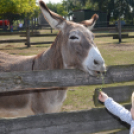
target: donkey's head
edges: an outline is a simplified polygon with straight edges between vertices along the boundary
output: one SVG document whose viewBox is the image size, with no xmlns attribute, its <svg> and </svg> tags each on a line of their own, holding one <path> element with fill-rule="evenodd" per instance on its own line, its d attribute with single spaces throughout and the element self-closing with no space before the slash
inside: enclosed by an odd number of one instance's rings
<svg viewBox="0 0 134 134">
<path fill-rule="evenodd" d="M 95 24 L 96 20 L 98 19 L 98 15 L 95 14 L 90 20 L 87 20 L 80 23 L 76 23 L 69 21 L 66 20 L 57 14 L 51 11 L 46 7 L 45 3 L 41 0 L 39 2 L 39 4 L 40 6 L 45 18 L 51 26 L 52 27 L 61 31 L 61 51 L 63 62 L 64 68 L 70 69 L 68 68 L 75 68 L 80 69 L 84 71 L 89 72 L 90 75 L 94 75 L 95 76 L 100 72 L 106 71 L 105 70 L 105 64 L 103 59 L 97 47 L 94 42 L 94 36 L 92 32 L 90 30 Z"/>
</svg>

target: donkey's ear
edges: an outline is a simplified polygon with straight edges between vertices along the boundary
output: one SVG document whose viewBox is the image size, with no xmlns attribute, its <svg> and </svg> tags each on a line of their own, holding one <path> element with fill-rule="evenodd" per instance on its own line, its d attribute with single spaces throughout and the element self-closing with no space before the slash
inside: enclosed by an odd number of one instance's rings
<svg viewBox="0 0 134 134">
<path fill-rule="evenodd" d="M 90 29 L 88 30 L 92 30 L 92 29 L 94 26 L 99 17 L 97 14 L 94 14 L 91 18 L 90 20 L 86 20 L 79 23 L 82 24 L 87 27 Z"/>
<path fill-rule="evenodd" d="M 64 23 L 62 23 L 66 20 L 59 15 L 55 13 L 48 9 L 44 2 L 41 0 L 39 0 L 39 4 L 43 14 L 45 18 L 52 28 L 53 28 L 57 29 L 62 30 L 62 29 L 64 25 Z"/>
</svg>

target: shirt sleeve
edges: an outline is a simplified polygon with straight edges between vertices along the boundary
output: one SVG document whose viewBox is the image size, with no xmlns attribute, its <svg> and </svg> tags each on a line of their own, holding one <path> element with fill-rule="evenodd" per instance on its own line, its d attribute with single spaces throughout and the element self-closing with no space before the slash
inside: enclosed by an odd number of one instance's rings
<svg viewBox="0 0 134 134">
<path fill-rule="evenodd" d="M 104 103 L 109 112 L 110 112 L 120 118 L 121 120 L 126 122 L 131 125 L 132 119 L 132 117 L 130 111 L 129 111 L 119 104 L 115 102 L 112 98 L 108 98 Z"/>
</svg>

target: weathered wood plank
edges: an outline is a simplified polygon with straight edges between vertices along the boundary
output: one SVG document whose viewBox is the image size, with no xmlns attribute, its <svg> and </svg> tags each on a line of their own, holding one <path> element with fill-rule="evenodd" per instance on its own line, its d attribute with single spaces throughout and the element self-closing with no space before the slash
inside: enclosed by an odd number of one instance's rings
<svg viewBox="0 0 134 134">
<path fill-rule="evenodd" d="M 102 109 L 95 109 L 84 111 L 75 112 L 69 113 L 60 113 L 52 114 L 38 115 L 25 118 L 14 119 L 8 120 L 2 119 L 4 120 L 0 120 L 0 131 L 3 132 L 10 134 L 56 134 L 80 134 L 87 133 L 89 134 L 101 131 L 105 131 L 115 129 L 120 129 L 128 127 L 126 123 L 121 122 L 121 121 L 111 114 L 105 109 L 104 108 Z M 130 107 L 131 106 L 128 106 L 128 110 Z"/>
<path fill-rule="evenodd" d="M 119 35 L 113 35 L 113 39 L 119 39 Z M 126 35 L 124 34 L 123 36 L 123 34 L 120 35 L 124 38 L 125 38 L 129 37 L 127 33 Z"/>
<path fill-rule="evenodd" d="M 113 134 L 129 134 L 129 129 L 127 129 L 120 131 Z"/>
<path fill-rule="evenodd" d="M 114 87 L 104 88 L 101 90 L 108 94 L 108 96 L 113 98 L 116 102 L 121 103 L 131 103 L 131 96 L 133 91 L 134 93 L 134 87 L 133 85 L 131 86 L 122 86 Z M 94 103 L 96 107 L 101 106 L 102 106 L 102 103 L 98 101 L 99 89 L 95 89 L 94 99 Z"/>
<path fill-rule="evenodd" d="M 30 37 L 43 37 L 56 36 L 58 34 L 30 34 Z M 117 37 L 119 35 L 115 34 L 103 34 L 101 35 L 95 35 L 95 38 L 106 37 L 111 37 L 116 36 Z M 121 35 L 126 37 L 127 36 L 128 38 L 128 34 L 123 34 Z M 19 36 L 21 37 L 25 37 L 27 36 L 23 34 L 21 35 Z"/>
<path fill-rule="evenodd" d="M 8 36 L 11 35 L 9 36 L 20 35 L 26 35 L 26 32 L 2 32 L 1 34 L 0 32 L 0 36 Z M 34 32 L 34 34 L 39 34 L 39 32 Z M 32 35 L 32 32 L 31 33 Z"/>
<path fill-rule="evenodd" d="M 54 42 L 52 41 L 47 41 L 43 42 L 31 42 L 30 45 L 35 45 L 48 44 L 52 44 Z M 27 43 L 24 44 L 27 45 Z"/>
<path fill-rule="evenodd" d="M 0 43 L 15 43 L 24 42 L 25 44 L 26 40 L 27 39 L 14 39 L 10 40 L 0 40 Z"/>
<path fill-rule="evenodd" d="M 133 28 L 129 29 L 124 30 L 126 29 L 122 29 L 122 32 L 134 32 Z"/>
<path fill-rule="evenodd" d="M 118 37 L 118 35 L 116 34 L 103 34 L 105 35 L 101 34 L 103 35 L 95 35 L 95 38 L 106 37 Z M 126 36 L 128 37 L 128 34 L 122 34 L 123 37 L 127 37 Z"/>
<path fill-rule="evenodd" d="M 56 36 L 58 34 L 30 34 L 30 37 L 49 37 Z M 26 35 L 20 35 L 20 37 L 26 37 Z"/>
<path fill-rule="evenodd" d="M 102 84 L 102 79 L 99 77 L 93 77 L 89 75 L 89 74 L 79 70 L 47 70 L 43 71 L 39 71 L 19 72 L 0 72 L 0 92 L 11 91 L 17 91 L 27 89 L 27 90 L 32 88 L 37 89 L 42 89 L 47 88 L 47 89 L 51 88 L 64 87 L 74 86 L 85 85 L 91 85 Z M 104 74 L 104 79 L 106 84 L 122 82 L 130 81 L 134 81 L 134 65 L 123 65 L 119 66 L 109 66 L 106 74 Z"/>
<path fill-rule="evenodd" d="M 111 132 L 107 131 L 109 132 L 107 134 L 129 134 L 129 129 L 124 128 L 122 129 L 111 130 L 109 131 L 113 131 Z M 107 133 L 103 132 L 100 132 L 96 134 L 101 134 L 105 133 L 105 134 Z"/>
<path fill-rule="evenodd" d="M 122 36 L 123 39 L 132 38 L 134 38 L 134 36 Z M 119 39 L 119 37 L 117 36 L 113 36 L 113 39 Z"/>
</svg>

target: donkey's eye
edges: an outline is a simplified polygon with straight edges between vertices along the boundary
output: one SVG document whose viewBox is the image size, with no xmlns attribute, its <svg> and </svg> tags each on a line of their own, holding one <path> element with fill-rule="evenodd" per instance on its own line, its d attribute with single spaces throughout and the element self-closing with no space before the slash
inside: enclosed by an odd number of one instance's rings
<svg viewBox="0 0 134 134">
<path fill-rule="evenodd" d="M 74 36 L 72 36 L 68 39 L 78 39 L 78 37 Z"/>
</svg>

